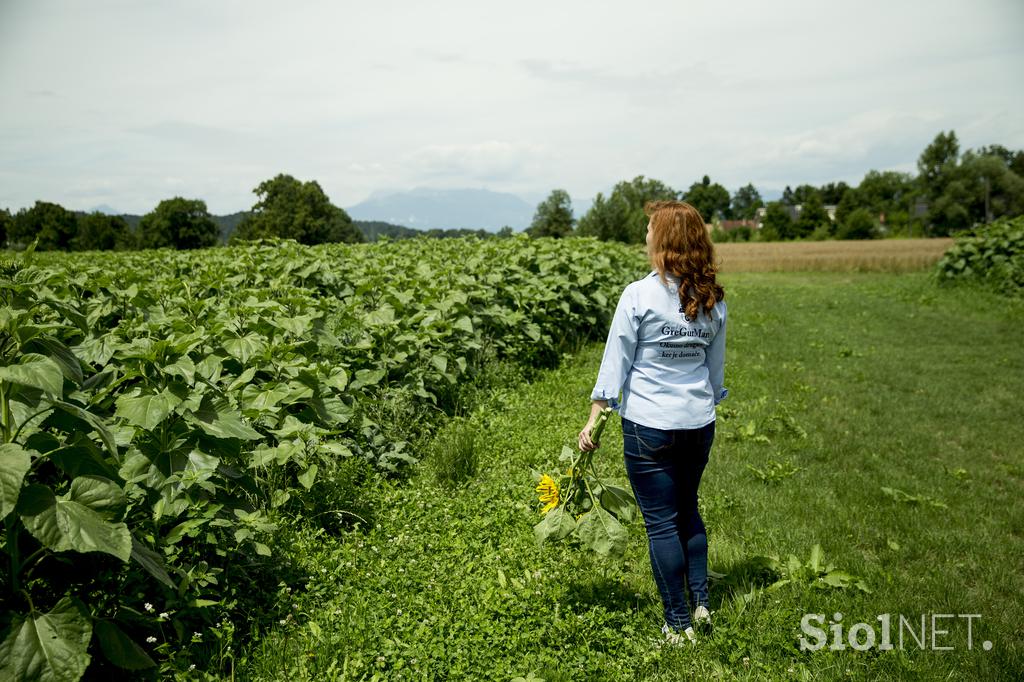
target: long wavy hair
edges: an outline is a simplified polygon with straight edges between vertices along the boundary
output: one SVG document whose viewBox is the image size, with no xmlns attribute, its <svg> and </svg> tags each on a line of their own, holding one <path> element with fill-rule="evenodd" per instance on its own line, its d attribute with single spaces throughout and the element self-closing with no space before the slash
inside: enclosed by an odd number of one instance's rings
<svg viewBox="0 0 1024 682">
<path fill-rule="evenodd" d="M 666 283 L 666 273 L 680 278 L 679 295 L 681 307 L 689 319 L 696 319 L 701 309 L 709 318 L 714 305 L 725 298 L 724 288 L 715 281 L 718 270 L 715 260 L 714 248 L 707 228 L 699 212 L 689 203 L 677 201 L 651 201 L 644 206 L 644 213 L 651 218 L 651 233 L 648 256 L 652 266 L 657 270 L 662 281 Z"/>
</svg>

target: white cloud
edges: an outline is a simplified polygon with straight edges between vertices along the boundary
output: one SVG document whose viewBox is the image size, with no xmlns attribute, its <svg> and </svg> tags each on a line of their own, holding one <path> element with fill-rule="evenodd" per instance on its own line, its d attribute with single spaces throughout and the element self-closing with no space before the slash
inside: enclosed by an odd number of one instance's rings
<svg viewBox="0 0 1024 682">
<path fill-rule="evenodd" d="M 380 189 L 470 186 L 541 197 L 557 186 L 585 198 L 641 173 L 683 189 L 706 173 L 732 189 L 751 180 L 766 188 L 842 179 L 856 181 L 870 168 L 912 169 L 918 154 L 939 130 L 956 129 L 964 148 L 996 142 L 1024 149 L 1023 45 L 1017 36 L 1024 21 L 1024 5 L 1017 0 L 809 3 L 796 0 L 693 3 L 660 0 L 644 3 L 527 0 L 503 7 L 461 0 L 421 4 L 384 0 L 374 3 L 173 2 L 42 0 L 0 4 L 0 90 L 7 98 L 0 110 L 0 205 L 17 208 L 43 198 L 77 208 L 105 203 L 127 211 L 148 211 L 171 190 L 202 198 L 218 213 L 250 207 L 253 186 L 280 172 L 318 181 L 337 204 L 353 205 Z"/>
<path fill-rule="evenodd" d="M 545 152 L 540 145 L 518 144 L 496 140 L 488 140 L 479 143 L 438 145 L 427 145 L 416 150 L 409 155 L 406 161 L 417 170 L 417 176 L 442 182 L 454 180 L 464 183 L 471 183 L 475 180 L 490 181 L 518 180 L 523 175 L 540 167 Z"/>
</svg>

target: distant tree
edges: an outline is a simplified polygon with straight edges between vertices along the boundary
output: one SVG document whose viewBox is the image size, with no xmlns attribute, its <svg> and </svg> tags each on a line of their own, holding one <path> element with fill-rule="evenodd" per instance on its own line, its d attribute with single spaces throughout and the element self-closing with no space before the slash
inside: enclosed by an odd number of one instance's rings
<svg viewBox="0 0 1024 682">
<path fill-rule="evenodd" d="M 629 243 L 644 243 L 646 232 L 646 227 L 648 220 L 643 211 L 646 202 L 657 200 L 679 200 L 679 193 L 665 184 L 655 179 L 648 179 L 641 175 L 630 181 L 623 181 L 617 184 L 608 198 L 599 193 L 590 209 L 580 220 L 576 232 L 582 236 L 592 236 L 604 240 L 614 240 Z"/>
<path fill-rule="evenodd" d="M 77 231 L 77 219 L 74 213 L 55 203 L 36 201 L 32 208 L 20 210 L 14 217 L 7 237 L 12 244 L 27 245 L 38 238 L 37 250 L 68 250 Z"/>
<path fill-rule="evenodd" d="M 945 190 L 940 196 L 932 200 L 928 205 L 927 220 L 930 226 L 929 234 L 933 236 L 942 236 L 970 228 L 973 222 L 967 207 L 971 199 L 971 193 L 968 187 L 959 180 L 953 180 L 946 185 Z"/>
<path fill-rule="evenodd" d="M 1001 159 L 1009 170 L 1024 178 L 1024 151 L 1012 151 L 1002 145 L 995 144 L 979 148 L 976 153 L 980 156 L 995 156 Z"/>
<path fill-rule="evenodd" d="M 866 207 L 871 208 L 877 212 L 891 212 L 907 207 L 914 193 L 913 177 L 909 174 L 893 171 L 885 171 L 881 172 L 872 170 L 867 173 L 856 190 L 860 202 Z"/>
<path fill-rule="evenodd" d="M 795 236 L 795 229 L 786 206 L 781 201 L 774 201 L 767 204 L 762 228 L 760 234 L 762 240 L 771 241 L 790 239 Z"/>
<path fill-rule="evenodd" d="M 294 239 L 303 244 L 312 244 L 340 242 L 356 243 L 363 241 L 363 236 L 343 209 L 333 205 L 316 181 L 302 182 L 289 175 L 280 174 L 272 179 L 262 182 L 254 191 L 258 198 L 249 215 L 241 222 L 236 230 L 233 240 L 250 240 L 269 237 L 278 237 Z"/>
<path fill-rule="evenodd" d="M 74 250 L 82 251 L 89 250 L 126 250 L 132 247 L 133 243 L 132 236 L 127 223 L 121 216 L 114 216 L 106 215 L 100 212 L 78 216 L 77 234 L 72 240 L 71 245 Z"/>
<path fill-rule="evenodd" d="M 496 237 L 504 239 L 507 238 L 511 238 L 514 234 L 514 230 L 511 226 L 505 225 L 496 233 Z"/>
<path fill-rule="evenodd" d="M 784 190 L 781 199 L 780 198 L 781 203 L 787 206 L 794 206 L 798 203 L 794 197 L 794 193 L 791 187 L 787 185 Z"/>
<path fill-rule="evenodd" d="M 381 221 L 354 221 L 354 224 L 362 235 L 365 241 L 374 242 L 382 238 L 387 238 L 392 240 L 412 238 L 423 235 L 423 231 L 404 226 L 391 224 Z"/>
<path fill-rule="evenodd" d="M 928 204 L 925 219 L 931 234 L 943 235 L 1003 216 L 1012 216 L 1024 213 L 1024 178 L 1013 169 L 1024 164 L 1020 152 L 1013 152 L 1000 145 L 991 145 L 976 151 L 969 150 L 959 156 L 959 146 L 954 131 L 940 133 L 924 151 L 918 161 L 919 174 L 917 184 L 921 195 Z"/>
<path fill-rule="evenodd" d="M 613 202 L 610 197 L 606 199 L 600 191 L 596 196 L 589 210 L 580 218 L 577 229 L 577 234 L 584 236 L 591 236 L 603 240 L 629 241 L 626 235 L 627 230 L 626 223 L 625 207 L 618 201 Z"/>
<path fill-rule="evenodd" d="M 142 217 L 139 226 L 139 240 L 141 248 L 157 248 L 168 247 L 178 249 L 195 249 L 217 245 L 219 230 L 211 218 L 204 201 L 175 197 L 160 202 L 154 210 Z"/>
<path fill-rule="evenodd" d="M 575 221 L 573 215 L 571 199 L 568 193 L 561 189 L 554 189 L 544 201 L 539 204 L 527 233 L 533 237 L 553 237 L 557 238 L 567 236 L 572 232 Z"/>
<path fill-rule="evenodd" d="M 764 203 L 761 196 L 758 191 L 753 185 L 748 183 L 746 186 L 741 187 L 734 193 L 731 203 L 731 213 L 734 218 L 739 219 L 754 219 L 757 209 L 763 207 Z"/>
<path fill-rule="evenodd" d="M 792 191 L 791 196 L 792 206 L 802 205 L 807 202 L 813 197 L 817 197 L 818 199 L 822 199 L 821 192 L 817 187 L 807 184 L 802 184 Z"/>
<path fill-rule="evenodd" d="M 831 182 L 826 184 L 821 187 L 821 192 L 822 200 L 825 205 L 838 205 L 844 195 L 850 188 L 848 184 L 842 181 L 837 182 Z"/>
<path fill-rule="evenodd" d="M 0 248 L 6 248 L 7 244 L 8 234 L 12 226 L 13 221 L 9 210 L 5 208 L 6 209 L 0 209 Z"/>
<path fill-rule="evenodd" d="M 693 183 L 684 195 L 684 200 L 696 208 L 707 224 L 711 224 L 714 218 L 730 218 L 730 196 L 725 187 L 717 183 L 712 183 L 708 175 L 704 175 L 701 181 Z"/>
<path fill-rule="evenodd" d="M 957 162 L 959 158 L 959 143 L 956 139 L 956 134 L 951 129 L 948 133 L 939 132 L 918 159 L 918 183 L 921 193 L 928 205 L 928 213 L 925 219 L 933 235 L 947 235 L 952 230 L 965 228 L 971 226 L 971 216 L 967 209 L 961 202 L 969 199 L 970 191 L 957 180 Z"/>
<path fill-rule="evenodd" d="M 858 208 L 850 213 L 839 227 L 836 235 L 841 239 L 868 239 L 876 236 L 876 217 L 869 209 L 863 208 Z"/>
<path fill-rule="evenodd" d="M 1001 217 L 1010 217 L 1024 214 L 1024 179 L 1012 170 L 1005 156 L 992 152 L 990 148 L 984 153 L 969 151 L 964 153 L 956 177 L 962 184 L 969 197 L 964 199 L 967 212 L 973 222 L 990 222 Z"/>
<path fill-rule="evenodd" d="M 487 239 L 494 238 L 495 234 L 483 229 L 457 228 L 450 228 L 446 229 L 436 228 L 424 231 L 422 234 L 430 238 L 443 239 L 469 237 L 475 237 L 481 239 Z"/>
<path fill-rule="evenodd" d="M 804 237 L 811 235 L 816 230 L 829 230 L 831 221 L 823 203 L 820 192 L 816 191 L 808 194 L 807 198 L 801 205 L 799 216 L 794 226 L 795 236 Z"/>
<path fill-rule="evenodd" d="M 921 154 L 917 164 L 919 173 L 918 180 L 927 196 L 932 199 L 936 199 L 943 194 L 946 186 L 953 178 L 958 160 L 959 154 L 959 144 L 954 131 L 948 133 L 940 132 Z"/>
<path fill-rule="evenodd" d="M 869 210 L 879 222 L 884 219 L 887 229 L 899 232 L 909 228 L 910 212 L 915 201 L 918 191 L 913 178 L 910 174 L 891 171 L 880 171 L 870 170 L 858 186 L 850 189 L 844 193 L 836 209 L 836 221 L 840 224 L 844 223 L 853 211 L 862 208 Z"/>
</svg>

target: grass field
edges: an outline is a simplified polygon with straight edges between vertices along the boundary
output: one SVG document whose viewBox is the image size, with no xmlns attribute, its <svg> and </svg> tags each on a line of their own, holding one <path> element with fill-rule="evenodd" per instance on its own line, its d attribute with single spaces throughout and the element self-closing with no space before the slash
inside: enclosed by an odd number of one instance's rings
<svg viewBox="0 0 1024 682">
<path fill-rule="evenodd" d="M 701 505 L 709 531 L 711 569 L 726 575 L 711 585 L 717 631 L 691 651 L 660 646 L 661 605 L 653 582 L 642 525 L 633 524 L 625 564 L 610 564 L 563 546 L 537 548 L 531 528 L 539 517 L 530 469 L 554 471 L 561 445 L 571 445 L 585 418 L 601 352 L 600 344 L 582 348 L 556 370 L 483 399 L 466 421 L 475 432 L 479 472 L 461 484 L 439 483 L 431 473 L 441 456 L 431 453 L 409 481 L 376 481 L 371 489 L 377 524 L 336 535 L 301 533 L 288 552 L 308 577 L 305 590 L 279 593 L 294 613 L 245 648 L 213 662 L 240 679 L 573 680 L 792 679 L 1020 679 L 1024 671 L 1021 643 L 1024 539 L 1024 430 L 1018 402 L 1024 377 L 1022 308 L 977 292 L 935 290 L 926 274 L 739 273 L 725 261 L 730 320 L 726 380 L 731 396 L 720 405 L 717 437 L 702 487 Z M 843 634 L 858 621 L 879 627 L 878 615 L 892 614 L 894 651 L 799 651 L 800 618 L 807 613 L 842 616 Z M 620 429 L 613 423 L 597 458 L 604 474 L 625 484 Z M 897 626 L 900 615 L 917 624 L 926 617 L 925 649 L 906 636 L 900 649 Z M 827 563 L 867 586 L 830 589 L 821 579 Z M 814 545 L 821 546 L 821 571 L 807 569 Z M 933 633 L 932 614 L 979 614 L 974 618 L 939 618 Z M 801 565 L 778 571 L 773 556 L 785 567 L 791 553 Z M 972 649 L 967 649 L 966 623 L 972 623 Z M 770 589 L 786 573 L 793 581 Z"/>
<path fill-rule="evenodd" d="M 953 238 L 932 238 L 928 239 L 904 239 L 798 242 L 721 243 L 716 245 L 716 251 L 724 272 L 805 271 L 902 272 L 914 271 L 934 265 L 953 242 Z"/>
</svg>

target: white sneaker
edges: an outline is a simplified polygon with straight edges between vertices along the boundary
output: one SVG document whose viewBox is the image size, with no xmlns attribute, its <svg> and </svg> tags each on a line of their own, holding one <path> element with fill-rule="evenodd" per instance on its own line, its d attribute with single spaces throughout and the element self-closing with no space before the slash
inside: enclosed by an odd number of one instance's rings
<svg viewBox="0 0 1024 682">
<path fill-rule="evenodd" d="M 674 630 L 666 623 L 663 624 L 662 631 L 667 641 L 671 644 L 678 646 L 691 645 L 696 644 L 696 635 L 692 626 L 687 628 L 681 633 Z"/>
<path fill-rule="evenodd" d="M 702 633 L 706 633 L 710 632 L 712 627 L 711 618 L 711 613 L 705 605 L 698 605 L 695 609 L 693 615 L 693 621 L 697 628 L 701 630 Z"/>
</svg>

